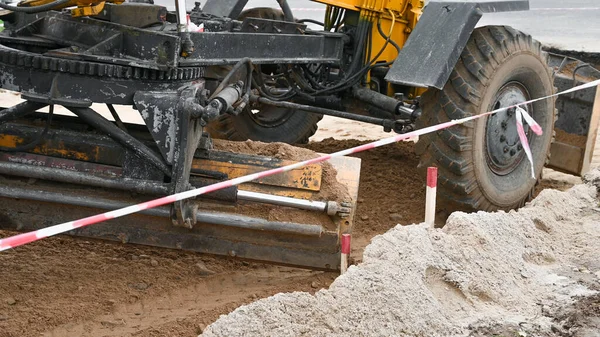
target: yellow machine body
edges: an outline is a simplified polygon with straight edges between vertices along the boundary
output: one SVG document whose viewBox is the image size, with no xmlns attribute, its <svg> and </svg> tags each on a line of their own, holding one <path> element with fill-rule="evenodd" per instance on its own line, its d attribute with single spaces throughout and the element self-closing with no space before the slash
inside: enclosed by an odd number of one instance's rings
<svg viewBox="0 0 600 337">
<path fill-rule="evenodd" d="M 373 22 L 372 40 L 370 44 L 370 54 L 372 59 L 367 61 L 374 61 L 378 63 L 382 63 L 393 62 L 399 54 L 396 49 L 389 41 L 386 47 L 386 39 L 378 31 L 378 24 L 386 35 L 397 45 L 401 48 L 406 42 L 410 34 L 416 25 L 422 13 L 425 4 L 423 0 L 399 0 L 395 1 L 389 0 L 313 0 L 316 2 L 325 4 L 327 7 L 324 21 L 327 29 L 328 25 L 332 26 L 338 15 L 342 15 L 340 10 L 355 11 L 360 13 L 360 20 L 367 20 Z M 418 87 L 411 90 L 408 98 L 412 98 L 420 95 L 426 90 Z M 388 95 L 393 95 L 396 91 L 389 85 L 387 89 Z M 382 49 L 385 48 L 381 54 L 377 56 Z"/>
<path fill-rule="evenodd" d="M 106 2 L 120 4 L 124 2 L 124 0 L 107 0 L 103 1 L 93 0 L 72 0 L 68 2 L 55 8 L 56 9 L 61 9 L 71 7 L 76 7 L 71 12 L 73 17 L 91 16 L 98 15 L 102 11 L 104 7 Z M 55 0 L 26 0 L 20 2 L 17 6 L 24 7 L 35 7 L 44 5 L 52 2 Z"/>
</svg>

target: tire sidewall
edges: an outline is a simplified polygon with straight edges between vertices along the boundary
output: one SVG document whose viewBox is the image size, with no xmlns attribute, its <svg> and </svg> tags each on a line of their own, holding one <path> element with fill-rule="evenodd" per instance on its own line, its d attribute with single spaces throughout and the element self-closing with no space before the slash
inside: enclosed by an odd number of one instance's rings
<svg viewBox="0 0 600 337">
<path fill-rule="evenodd" d="M 297 110 L 293 110 L 285 121 L 275 127 L 262 126 L 252 119 L 249 112 L 245 111 L 237 116 L 230 116 L 230 121 L 238 136 L 242 140 L 250 139 L 251 140 L 265 142 L 282 142 L 291 144 L 307 142 L 309 136 L 314 132 L 312 130 L 320 119 L 320 116 Z"/>
<path fill-rule="evenodd" d="M 489 201 L 501 209 L 510 209 L 520 206 L 528 197 L 534 187 L 546 162 L 553 133 L 554 114 L 555 108 L 553 99 L 546 99 L 533 104 L 533 117 L 541 126 L 544 132 L 541 136 L 533 135 L 530 139 L 530 144 L 536 177 L 532 179 L 530 162 L 525 157 L 513 171 L 504 176 L 496 175 L 487 165 L 486 132 L 488 117 L 479 119 L 475 124 L 475 129 L 473 135 L 473 162 L 474 172 L 482 192 Z M 496 70 L 486 88 L 478 113 L 483 113 L 489 111 L 498 91 L 507 83 L 514 81 L 521 83 L 527 90 L 531 98 L 543 97 L 553 92 L 554 88 L 551 77 L 545 64 L 538 56 L 527 52 L 517 52 L 506 58 Z"/>
</svg>

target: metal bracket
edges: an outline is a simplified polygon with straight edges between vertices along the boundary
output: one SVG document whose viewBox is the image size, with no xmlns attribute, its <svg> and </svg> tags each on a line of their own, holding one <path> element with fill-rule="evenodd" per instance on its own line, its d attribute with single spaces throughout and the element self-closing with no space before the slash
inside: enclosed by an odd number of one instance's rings
<svg viewBox="0 0 600 337">
<path fill-rule="evenodd" d="M 193 158 L 202 135 L 202 119 L 194 115 L 193 105 L 205 105 L 207 97 L 204 88 L 205 81 L 201 80 L 181 88 L 176 92 L 137 92 L 134 96 L 135 106 L 140 112 L 147 126 L 161 153 L 167 162 L 172 168 L 172 180 L 170 184 L 169 193 L 177 193 L 188 190 L 190 186 L 189 179 Z M 196 212 L 197 206 L 189 200 L 174 202 L 171 211 L 171 217 L 174 225 L 190 228 L 196 223 Z"/>
</svg>

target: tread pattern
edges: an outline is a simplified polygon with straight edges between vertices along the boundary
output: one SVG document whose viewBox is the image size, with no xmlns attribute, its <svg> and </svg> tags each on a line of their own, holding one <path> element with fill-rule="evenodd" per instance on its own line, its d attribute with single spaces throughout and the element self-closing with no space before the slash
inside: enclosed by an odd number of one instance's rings
<svg viewBox="0 0 600 337">
<path fill-rule="evenodd" d="M 517 52 L 525 51 L 533 54 L 545 61 L 548 55 L 542 51 L 540 43 L 534 40 L 528 35 L 509 27 L 501 26 L 489 26 L 476 29 L 473 33 L 455 68 L 443 90 L 431 89 L 424 93 L 421 99 L 423 115 L 417 122 L 417 129 L 451 120 L 471 116 L 479 111 L 482 97 L 496 70 L 509 56 Z M 481 191 L 473 171 L 472 143 L 475 121 L 463 124 L 420 137 L 415 150 L 420 157 L 419 168 L 424 172 L 428 166 L 438 166 L 438 195 L 441 209 L 448 211 L 471 211 L 480 210 L 491 211 L 499 209 L 489 201 Z M 523 205 L 533 196 L 533 188 L 519 203 L 518 207 Z"/>
<path fill-rule="evenodd" d="M 292 144 L 307 144 L 310 137 L 314 135 L 318 128 L 317 123 L 321 120 L 323 116 L 306 112 L 306 117 L 301 120 L 291 118 L 286 122 L 276 127 L 272 128 L 277 135 L 274 139 L 271 135 L 268 139 L 264 134 L 260 134 L 255 132 L 251 132 L 246 128 L 242 128 L 235 125 L 239 123 L 254 123 L 251 121 L 236 121 L 236 118 L 241 118 L 241 116 L 234 116 L 227 114 L 222 115 L 216 120 L 210 123 L 207 130 L 213 138 L 230 140 L 235 141 L 244 141 L 249 139 L 257 141 L 268 142 L 282 142 Z M 301 112 L 295 112 L 297 113 L 304 114 Z"/>
</svg>

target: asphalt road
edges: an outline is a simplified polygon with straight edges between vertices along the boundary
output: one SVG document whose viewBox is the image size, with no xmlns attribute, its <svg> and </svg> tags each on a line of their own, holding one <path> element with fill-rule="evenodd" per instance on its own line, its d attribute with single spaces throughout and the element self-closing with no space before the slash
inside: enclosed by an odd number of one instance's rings
<svg viewBox="0 0 600 337">
<path fill-rule="evenodd" d="M 600 52 L 600 0 L 530 0 L 531 11 L 521 12 L 485 14 L 479 25 L 509 25 L 530 34 L 543 43 L 563 49 L 593 52 Z M 324 5 L 306 0 L 289 0 L 289 5 L 293 8 L 295 16 L 301 18 L 309 18 L 321 20 L 324 14 Z M 250 0 L 246 8 L 257 7 L 278 7 L 276 0 Z M 174 2 L 167 0 L 159 0 L 155 1 L 166 5 Z M 187 0 L 189 10 L 194 6 L 194 0 Z"/>
</svg>

